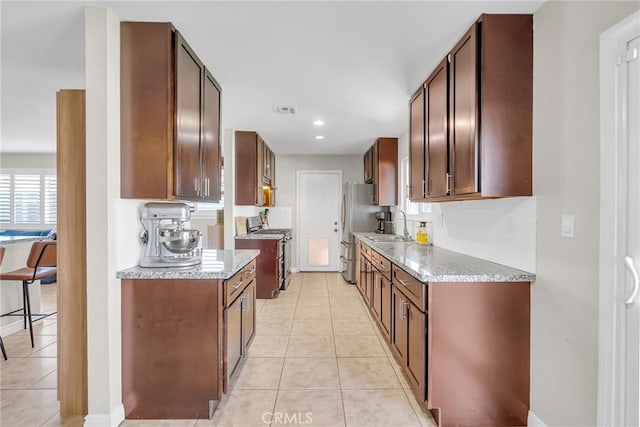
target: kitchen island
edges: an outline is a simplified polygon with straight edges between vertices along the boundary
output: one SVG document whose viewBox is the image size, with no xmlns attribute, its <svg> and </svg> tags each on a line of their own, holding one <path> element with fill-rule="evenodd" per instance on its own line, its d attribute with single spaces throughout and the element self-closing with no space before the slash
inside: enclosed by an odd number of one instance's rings
<svg viewBox="0 0 640 427">
<path fill-rule="evenodd" d="M 255 316 L 256 258 L 260 252 L 256 250 L 203 250 L 201 265 L 189 268 L 149 268 L 133 267 L 118 272 L 116 276 L 122 280 L 122 395 L 126 419 L 184 419 L 211 418 L 228 387 L 229 379 L 245 354 L 255 334 Z"/>
<path fill-rule="evenodd" d="M 467 425 L 471 426 L 490 425 L 526 426 L 529 408 L 530 361 L 530 285 L 536 279 L 534 274 L 434 246 L 426 246 L 392 237 L 373 237 L 364 233 L 356 233 L 356 285 L 393 355 L 400 365 L 404 376 L 414 394 L 431 412 L 439 426 Z"/>
</svg>

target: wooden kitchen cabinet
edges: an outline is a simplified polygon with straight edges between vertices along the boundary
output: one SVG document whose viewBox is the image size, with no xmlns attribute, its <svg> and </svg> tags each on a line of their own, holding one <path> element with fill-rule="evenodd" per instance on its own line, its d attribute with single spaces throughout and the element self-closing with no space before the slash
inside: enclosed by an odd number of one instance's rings
<svg viewBox="0 0 640 427">
<path fill-rule="evenodd" d="M 371 300 L 371 308 L 378 326 L 385 337 L 389 340 L 391 325 L 391 262 L 375 251 L 372 251 L 371 258 L 372 271 Z"/>
<path fill-rule="evenodd" d="M 157 279 L 122 279 L 122 398 L 126 419 L 208 419 L 222 398 L 224 378 L 225 327 L 223 313 L 225 307 L 222 281 L 217 280 Z M 234 359 L 233 348 L 230 357 Z"/>
<path fill-rule="evenodd" d="M 248 286 L 245 285 L 242 289 L 242 293 L 225 309 L 227 361 L 226 369 L 227 375 L 226 379 L 228 383 L 233 375 L 241 359 L 247 357 L 248 352 L 248 348 L 255 334 L 255 296 L 256 282 L 255 276 Z"/>
<path fill-rule="evenodd" d="M 237 237 L 235 240 L 235 249 L 256 249 L 260 250 L 260 254 L 257 259 L 256 269 L 257 279 L 256 298 L 261 299 L 272 299 L 277 297 L 280 291 L 283 275 L 282 268 L 283 262 L 282 258 L 283 254 L 282 241 L 279 239 L 256 239 L 248 237 Z"/>
<path fill-rule="evenodd" d="M 175 199 L 216 202 L 220 200 L 220 172 L 221 168 L 220 145 L 220 98 L 221 88 L 179 32 L 169 23 L 122 22 L 121 30 L 121 198 L 159 199 Z"/>
<path fill-rule="evenodd" d="M 236 205 L 265 206 L 275 206 L 275 191 L 276 187 L 275 174 L 276 160 L 273 152 L 257 132 L 250 131 L 235 131 L 236 172 Z"/>
<path fill-rule="evenodd" d="M 410 105 L 411 115 L 410 139 L 416 146 L 410 150 L 411 199 L 417 201 L 442 201 L 519 196 L 530 196 L 532 192 L 532 150 L 533 32 L 532 15 L 483 14 L 431 74 Z M 424 90 L 424 153 L 419 150 L 420 133 L 418 97 Z M 419 186 L 421 173 L 426 189 L 412 188 Z M 420 171 L 421 159 L 424 166 Z"/>
<path fill-rule="evenodd" d="M 397 175 L 398 171 L 397 154 L 397 138 L 378 138 L 364 155 L 364 177 L 365 183 L 370 183 L 374 184 L 374 192 L 371 203 L 375 205 L 386 206 L 397 205 Z"/>
<path fill-rule="evenodd" d="M 426 199 L 425 169 L 428 159 L 426 155 L 425 138 L 425 90 L 422 86 L 414 95 L 410 102 L 410 126 L 409 149 L 410 172 L 409 179 L 409 187 L 408 192 L 410 200 L 415 201 Z"/>
</svg>

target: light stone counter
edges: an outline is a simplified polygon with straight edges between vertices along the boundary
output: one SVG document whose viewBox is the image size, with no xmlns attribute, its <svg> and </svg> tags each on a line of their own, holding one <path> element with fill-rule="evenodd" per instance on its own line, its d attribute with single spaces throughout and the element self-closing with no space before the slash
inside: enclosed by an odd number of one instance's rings
<svg viewBox="0 0 640 427">
<path fill-rule="evenodd" d="M 364 244 L 372 248 L 421 282 L 535 282 L 535 274 L 445 249 L 437 246 L 423 245 L 413 242 L 398 241 L 394 242 L 374 242 L 364 236 L 372 233 L 353 233 Z"/>
<path fill-rule="evenodd" d="M 123 270 L 117 272 L 117 278 L 124 279 L 202 279 L 206 280 L 215 279 L 227 279 L 231 277 L 258 256 L 260 252 L 259 250 L 227 250 L 203 249 L 202 263 L 196 267 L 176 268 L 145 268 L 136 266 Z"/>
</svg>

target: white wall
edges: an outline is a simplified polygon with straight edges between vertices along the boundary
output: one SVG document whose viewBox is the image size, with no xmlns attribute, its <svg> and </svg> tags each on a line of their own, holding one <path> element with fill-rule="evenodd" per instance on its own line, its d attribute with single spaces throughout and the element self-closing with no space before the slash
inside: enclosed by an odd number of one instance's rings
<svg viewBox="0 0 640 427">
<path fill-rule="evenodd" d="M 546 2 L 534 14 L 534 192 L 537 198 L 537 280 L 531 291 L 531 346 L 531 411 L 548 425 L 596 425 L 598 319 L 599 137 L 599 33 L 640 7 L 638 2 L 600 2 Z M 561 214 L 575 214 L 575 239 L 560 238 Z"/>
<path fill-rule="evenodd" d="M 56 169 L 56 153 L 50 153 L 39 154 L 29 153 L 0 153 L 0 168 L 5 169 L 5 168 L 26 169 Z"/>
<path fill-rule="evenodd" d="M 87 334 L 88 356 L 88 414 L 84 424 L 88 426 L 117 426 L 124 416 L 121 400 L 121 320 L 120 281 L 115 278 L 119 260 L 119 233 L 128 229 L 122 230 L 122 222 L 126 220 L 119 213 L 120 177 L 120 108 L 119 91 L 120 61 L 119 20 L 109 9 L 102 7 L 87 7 L 85 17 L 86 51 L 86 159 L 88 167 L 86 176 L 87 208 Z"/>
<path fill-rule="evenodd" d="M 292 241 L 292 268 L 297 270 L 297 245 L 295 235 L 297 194 L 296 193 L 296 172 L 299 170 L 342 170 L 342 182 L 363 182 L 363 166 L 362 155 L 346 156 L 307 156 L 285 155 L 276 155 L 276 183 L 277 187 L 276 198 L 276 206 L 279 207 L 291 208 L 294 238 Z"/>
</svg>

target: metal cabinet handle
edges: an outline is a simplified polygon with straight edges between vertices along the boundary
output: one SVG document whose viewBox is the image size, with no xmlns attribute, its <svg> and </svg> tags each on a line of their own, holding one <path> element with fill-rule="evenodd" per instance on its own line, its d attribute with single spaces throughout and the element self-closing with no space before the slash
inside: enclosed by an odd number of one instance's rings
<svg viewBox="0 0 640 427">
<path fill-rule="evenodd" d="M 400 314 L 400 320 L 406 320 L 406 317 L 404 317 L 404 300 L 400 300 L 399 306 Z"/>
<path fill-rule="evenodd" d="M 243 285 L 243 280 L 240 280 L 239 283 L 234 286 L 233 285 L 233 290 L 235 290 L 239 288 Z"/>
<path fill-rule="evenodd" d="M 199 181 L 198 177 L 194 178 L 194 190 L 195 190 L 197 195 L 200 195 L 201 189 L 198 181 Z"/>
<path fill-rule="evenodd" d="M 246 275 L 250 275 L 254 273 L 256 271 L 256 267 L 253 267 L 253 269 L 245 272 Z"/>
<path fill-rule="evenodd" d="M 639 281 L 638 273 L 634 265 L 634 260 L 629 256 L 625 256 L 625 264 L 627 268 L 630 272 L 633 278 L 633 282 L 634 284 L 633 289 L 631 295 L 624 301 L 628 305 L 633 304 L 634 301 L 638 293 L 639 289 L 639 285 L 640 279 Z"/>
</svg>

